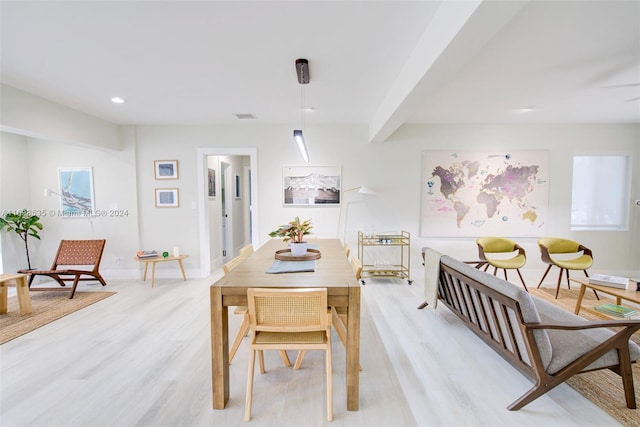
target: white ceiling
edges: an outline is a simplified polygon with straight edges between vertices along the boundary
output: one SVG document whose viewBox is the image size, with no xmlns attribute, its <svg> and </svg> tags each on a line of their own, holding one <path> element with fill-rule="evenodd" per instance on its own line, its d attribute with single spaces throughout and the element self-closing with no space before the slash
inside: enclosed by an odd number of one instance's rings
<svg viewBox="0 0 640 427">
<path fill-rule="evenodd" d="M 37 2 L 4 0 L 0 3 L 1 35 L 1 82 L 117 124 L 207 124 L 296 123 L 300 121 L 301 87 L 297 82 L 294 64 L 296 58 L 308 58 L 312 82 L 304 87 L 305 105 L 316 110 L 305 115 L 306 123 L 358 123 L 389 127 L 387 135 L 403 123 L 640 123 L 640 100 L 626 101 L 640 96 L 640 74 L 640 1 L 443 1 L 207 1 L 193 2 L 175 1 Z M 450 11 L 476 8 L 460 29 L 452 23 Z M 256 120 L 239 120 L 235 113 L 254 113 Z M 110 98 L 117 95 L 127 100 L 124 105 L 112 105 Z M 525 114 L 514 110 L 535 105 L 535 111 Z M 453 29 L 453 38 L 449 44 L 446 33 Z M 435 54 L 433 62 L 421 60 Z"/>
</svg>

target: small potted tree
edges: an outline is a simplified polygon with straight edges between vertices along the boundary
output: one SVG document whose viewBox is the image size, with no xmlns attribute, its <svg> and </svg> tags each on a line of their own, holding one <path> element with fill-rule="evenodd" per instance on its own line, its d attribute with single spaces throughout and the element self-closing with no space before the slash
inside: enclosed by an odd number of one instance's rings
<svg viewBox="0 0 640 427">
<path fill-rule="evenodd" d="M 32 269 L 30 261 L 28 241 L 29 236 L 41 240 L 38 231 L 43 229 L 43 225 L 39 221 L 39 217 L 35 215 L 29 215 L 29 212 L 25 208 L 23 210 L 17 213 L 10 212 L 6 213 L 4 217 L 0 218 L 0 231 L 5 229 L 10 232 L 13 231 L 24 241 L 25 249 L 27 259 L 28 269 Z"/>
<path fill-rule="evenodd" d="M 307 251 L 307 242 L 304 241 L 304 236 L 310 234 L 310 229 L 312 228 L 310 220 L 301 221 L 296 215 L 295 219 L 286 224 L 279 226 L 276 230 L 269 233 L 269 237 L 282 237 L 284 242 L 290 242 L 291 254 L 293 256 L 304 256 Z"/>
</svg>

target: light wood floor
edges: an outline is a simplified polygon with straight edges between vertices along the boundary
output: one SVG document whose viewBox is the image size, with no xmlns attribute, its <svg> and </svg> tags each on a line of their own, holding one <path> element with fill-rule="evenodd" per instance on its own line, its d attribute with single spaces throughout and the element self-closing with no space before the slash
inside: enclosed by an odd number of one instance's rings
<svg viewBox="0 0 640 427">
<path fill-rule="evenodd" d="M 222 272 L 204 280 L 157 279 L 155 289 L 141 281 L 110 281 L 107 289 L 118 291 L 116 295 L 0 346 L 0 425 L 5 426 L 244 426 L 243 418 L 247 363 L 247 346 L 242 344 L 230 369 L 231 397 L 226 410 L 212 410 L 208 287 Z M 334 422 L 326 422 L 322 352 L 308 352 L 300 372 L 283 367 L 277 354 L 266 354 L 267 375 L 256 374 L 251 426 L 288 426 L 614 426 L 618 423 L 567 385 L 562 385 L 518 412 L 507 411 L 506 406 L 530 388 L 532 384 L 471 333 L 443 305 L 436 311 L 415 309 L 422 300 L 422 278 L 416 277 L 412 287 L 403 282 L 368 280 L 362 291 L 363 305 L 361 351 L 360 412 L 346 411 L 344 373 L 345 353 L 338 339 L 334 335 Z M 237 330 L 240 318 L 231 315 L 231 335 Z M 99 290 L 100 286 L 82 285 L 83 289 Z"/>
</svg>

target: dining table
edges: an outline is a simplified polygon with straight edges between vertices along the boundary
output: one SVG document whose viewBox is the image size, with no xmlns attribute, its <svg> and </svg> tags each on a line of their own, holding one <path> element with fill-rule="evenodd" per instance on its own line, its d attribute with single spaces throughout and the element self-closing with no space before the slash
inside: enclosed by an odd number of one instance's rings
<svg viewBox="0 0 640 427">
<path fill-rule="evenodd" d="M 346 387 L 347 411 L 359 411 L 360 321 L 361 287 L 351 267 L 343 246 L 339 239 L 328 239 L 318 238 L 309 240 L 309 246 L 318 250 L 321 258 L 313 260 L 311 272 L 308 267 L 296 272 L 296 261 L 279 262 L 275 257 L 276 251 L 287 250 L 287 244 L 279 239 L 271 239 L 253 253 L 249 255 L 232 270 L 210 286 L 213 409 L 224 409 L 230 397 L 228 307 L 247 305 L 247 288 L 326 288 L 328 295 L 327 306 L 345 309 L 347 314 L 346 375 Z M 244 385 L 237 384 L 238 390 L 245 390 Z M 294 266 L 289 270 L 286 265 Z M 274 273 L 274 265 L 278 267 Z"/>
</svg>

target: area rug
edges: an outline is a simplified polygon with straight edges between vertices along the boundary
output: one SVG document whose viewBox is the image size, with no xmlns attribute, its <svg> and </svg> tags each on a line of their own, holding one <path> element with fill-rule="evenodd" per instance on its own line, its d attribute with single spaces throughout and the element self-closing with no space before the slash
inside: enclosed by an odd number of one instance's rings
<svg viewBox="0 0 640 427">
<path fill-rule="evenodd" d="M 3 344 L 15 338 L 25 334 L 53 321 L 79 310 L 115 294 L 117 292 L 76 292 L 74 299 L 69 299 L 69 292 L 52 292 L 32 292 L 30 295 L 33 313 L 19 317 L 17 297 L 15 296 L 8 298 L 8 313 L 0 315 L 0 344 Z"/>
<path fill-rule="evenodd" d="M 625 426 L 634 427 L 640 426 L 640 409 L 630 409 L 626 407 L 621 377 L 607 369 L 593 372 L 585 373 L 574 376 L 566 382 Z M 555 300 L 555 288 L 530 289 L 530 293 L 574 313 L 580 286 L 572 287 L 571 291 L 565 288 L 560 290 L 559 297 Z M 587 320 L 610 320 L 613 319 L 595 310 L 595 306 L 601 304 L 603 299 L 606 303 L 612 301 L 601 296 L 601 301 L 597 300 L 592 291 L 586 291 L 579 315 Z M 640 366 L 636 362 L 633 366 L 633 374 L 636 397 L 637 402 L 640 398 Z M 635 333 L 632 337 L 633 341 L 640 344 L 640 333 Z"/>
</svg>

